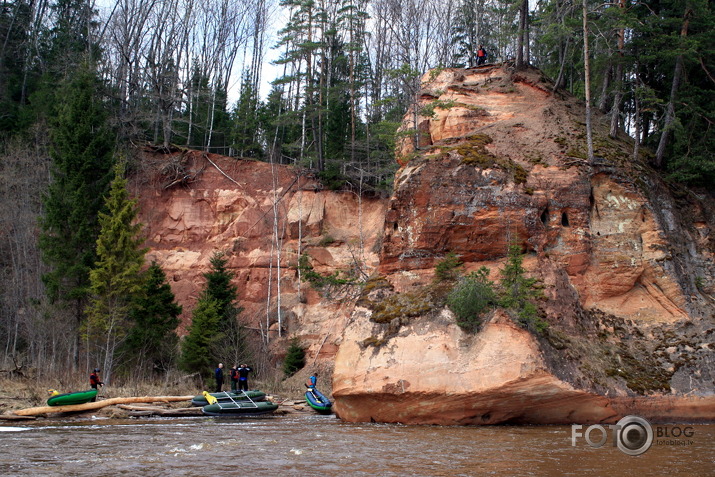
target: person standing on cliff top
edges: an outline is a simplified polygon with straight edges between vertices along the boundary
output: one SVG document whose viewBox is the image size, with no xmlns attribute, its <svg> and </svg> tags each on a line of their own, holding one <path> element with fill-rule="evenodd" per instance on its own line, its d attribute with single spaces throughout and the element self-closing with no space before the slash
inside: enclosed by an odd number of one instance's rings
<svg viewBox="0 0 715 477">
<path fill-rule="evenodd" d="M 223 364 L 219 363 L 217 368 L 215 370 L 216 389 L 216 393 L 222 392 L 223 380 L 224 380 L 223 371 Z"/>
<path fill-rule="evenodd" d="M 480 45 L 480 46 L 477 52 L 477 66 L 481 65 L 485 63 L 488 55 L 483 45 Z"/>
</svg>

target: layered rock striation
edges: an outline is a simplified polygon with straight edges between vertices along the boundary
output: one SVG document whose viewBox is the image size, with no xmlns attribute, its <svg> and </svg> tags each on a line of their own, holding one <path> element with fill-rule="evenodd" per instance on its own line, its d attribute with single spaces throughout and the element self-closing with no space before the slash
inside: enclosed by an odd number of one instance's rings
<svg viewBox="0 0 715 477">
<path fill-rule="evenodd" d="M 394 193 L 388 205 L 379 268 L 381 286 L 366 291 L 344 333 L 336 359 L 333 387 L 337 413 L 345 420 L 416 423 L 467 424 L 510 422 L 551 423 L 616 421 L 624 412 L 639 412 L 653 419 L 714 419 L 715 329 L 713 290 L 713 199 L 687 192 L 688 200 L 679 199 L 648 167 L 645 158 L 632 159 L 632 144 L 627 137 L 608 139 L 605 118 L 595 117 L 596 162 L 586 161 L 583 107 L 575 98 L 553 94 L 550 84 L 535 70 L 520 72 L 497 66 L 435 71 L 424 75 L 418 105 L 404 117 Z M 435 266 L 450 253 L 458 254 L 467 272 L 486 266 L 497 281 L 511 242 L 521 246 L 529 274 L 539 280 L 545 295 L 538 308 L 549 328 L 540 332 L 528 332 L 502 309 L 485 315 L 481 331 L 469 334 L 456 325 L 434 281 Z"/>
<path fill-rule="evenodd" d="M 238 304 L 243 308 L 240 319 L 253 334 L 254 341 L 268 340 L 277 359 L 285 352 L 288 337 L 298 337 L 312 356 L 320 354 L 320 360 L 332 363 L 336 349 L 335 342 L 341 335 L 349 314 L 338 299 L 325 299 L 298 275 L 299 256 L 306 255 L 308 265 L 321 274 L 371 274 L 378 264 L 378 242 L 382 234 L 385 199 L 361 197 L 354 193 L 323 190 L 315 179 L 294 168 L 255 161 L 230 158 L 191 150 L 162 151 L 146 149 L 141 160 L 144 169 L 134 174 L 131 186 L 139 198 L 140 220 L 143 224 L 149 250 L 147 259 L 156 261 L 164 270 L 178 302 L 183 305 L 181 333 L 185 333 L 195 304 L 205 285 L 203 274 L 209 270 L 209 261 L 216 251 L 224 254 L 238 290 Z"/>
</svg>

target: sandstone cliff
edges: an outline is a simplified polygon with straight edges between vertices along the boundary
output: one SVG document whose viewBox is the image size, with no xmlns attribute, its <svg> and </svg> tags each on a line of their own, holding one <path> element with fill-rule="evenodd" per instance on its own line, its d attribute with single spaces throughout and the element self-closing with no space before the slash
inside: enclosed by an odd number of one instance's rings
<svg viewBox="0 0 715 477">
<path fill-rule="evenodd" d="M 162 265 L 183 308 L 186 325 L 213 251 L 224 250 L 236 275 L 244 319 L 257 335 L 269 336 L 273 351 L 279 355 L 288 337 L 297 336 L 307 345 L 309 366 L 334 367 L 333 390 L 336 411 L 343 420 L 417 423 L 462 424 L 512 422 L 556 423 L 613 421 L 631 412 L 655 419 L 712 420 L 715 416 L 715 213 L 712 199 L 666 185 L 648 168 L 646 159 L 631 160 L 632 143 L 625 137 L 610 141 L 601 117 L 595 118 L 597 164 L 586 162 L 582 103 L 569 96 L 552 94 L 549 83 L 537 71 L 517 72 L 496 66 L 474 69 L 446 69 L 425 74 L 419 108 L 406 114 L 394 192 L 389 201 L 321 190 L 315 181 L 289 168 L 192 152 L 146 153 L 146 171 L 135 181 L 152 257 Z M 458 254 L 467 272 L 486 265 L 496 280 L 512 240 L 520 243 L 530 275 L 538 279 L 545 296 L 538 306 L 548 329 L 540 334 L 524 329 L 502 309 L 489 313 L 478 333 L 465 333 L 439 299 L 446 285 L 434 285 L 435 265 L 450 252 Z M 307 253 L 315 269 L 324 274 L 341 273 L 368 280 L 363 286 L 319 292 L 297 279 L 297 256 Z"/>
<path fill-rule="evenodd" d="M 610 141 L 604 118 L 595 118 L 596 165 L 586 162 L 582 104 L 570 97 L 553 95 L 547 81 L 537 71 L 515 72 L 499 67 L 434 71 L 424 76 L 418 109 L 406 114 L 394 193 L 387 208 L 379 271 L 383 281 L 363 296 L 343 337 L 336 361 L 333 387 L 337 411 L 343 419 L 452 424 L 513 422 L 554 423 L 611 421 L 630 411 L 656 419 L 713 419 L 715 363 L 713 280 L 713 199 L 667 188 L 648 168 L 644 159 L 631 160 L 632 143 L 625 137 Z M 497 280 L 511 240 L 517 240 L 526 256 L 525 265 L 542 284 L 545 296 L 539 307 L 549 328 L 541 333 L 528 332 L 500 310 L 485 317 L 483 329 L 472 336 L 456 326 L 453 316 L 439 305 L 433 283 L 435 265 L 451 251 L 459 256 L 469 271 L 486 265 Z M 414 313 L 402 306 L 407 303 L 423 302 Z"/>
<path fill-rule="evenodd" d="M 378 263 L 379 242 L 384 222 L 384 199 L 361 197 L 352 192 L 323 191 L 315 180 L 288 167 L 247 160 L 240 160 L 194 151 L 175 150 L 170 152 L 145 150 L 142 157 L 143 170 L 133 175 L 132 187 L 139 198 L 140 220 L 145 226 L 146 244 L 150 249 L 147 259 L 157 261 L 163 268 L 178 302 L 183 305 L 181 333 L 185 332 L 191 318 L 191 312 L 205 283 L 203 275 L 208 270 L 210 257 L 217 251 L 225 253 L 228 260 L 227 268 L 235 274 L 242 320 L 252 333 L 253 342 L 267 341 L 277 360 L 287 348 L 286 339 L 296 335 L 306 347 L 311 361 L 319 353 L 321 362 L 332 363 L 336 349 L 335 341 L 341 336 L 348 314 L 338 295 L 327 299 L 305 283 L 301 287 L 297 270 L 299 255 L 307 255 L 314 270 L 325 275 L 337 273 L 359 277 L 370 275 Z M 340 296 L 341 290 L 331 290 Z"/>
</svg>

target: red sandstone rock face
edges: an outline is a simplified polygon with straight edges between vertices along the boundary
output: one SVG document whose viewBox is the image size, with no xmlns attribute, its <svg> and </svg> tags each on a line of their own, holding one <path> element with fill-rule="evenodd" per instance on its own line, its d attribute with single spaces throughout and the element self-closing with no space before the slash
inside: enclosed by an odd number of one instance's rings
<svg viewBox="0 0 715 477">
<path fill-rule="evenodd" d="M 628 413 L 654 419 L 714 419 L 715 333 L 706 318 L 713 315 L 713 206 L 695 203 L 685 219 L 667 190 L 641 164 L 630 164 L 627 141 L 603 142 L 596 152 L 604 157 L 599 166 L 589 167 L 583 159 L 582 105 L 571 98 L 554 97 L 536 71 L 515 74 L 499 67 L 447 71 L 425 76 L 421 105 L 431 104 L 434 115 L 418 115 L 419 151 L 407 137 L 401 144 L 398 159 L 403 166 L 396 176 L 394 196 L 387 201 L 357 198 L 354 194 L 319 191 L 316 183 L 288 168 L 197 153 L 147 156 L 148 170 L 135 179 L 152 258 L 161 264 L 180 303 L 184 304 L 183 325 L 187 324 L 214 250 L 225 251 L 236 277 L 244 319 L 257 328 L 270 328 L 271 339 L 277 337 L 277 308 L 281 308 L 283 340 L 272 340 L 282 346 L 286 337 L 298 335 L 308 348 L 308 359 L 334 368 L 333 385 L 336 412 L 345 420 L 449 424 L 611 422 Z M 296 265 L 299 253 L 308 253 L 317 272 L 330 273 L 360 265 L 364 274 L 380 273 L 397 293 L 412 291 L 433 280 L 435 263 L 451 251 L 460 255 L 468 271 L 487 265 L 497 281 L 510 240 L 517 238 L 526 253 L 524 265 L 544 286 L 545 300 L 539 304 L 554 333 L 537 338 L 499 312 L 475 335 L 458 329 L 450 312 L 442 309 L 421 317 L 401 317 L 388 324 L 372 323 L 368 308 L 353 308 L 353 300 L 336 302 L 297 281 Z M 645 398 L 632 389 L 653 388 L 647 374 L 666 376 L 672 395 Z M 606 123 L 596 116 L 596 139 L 605 137 Z M 172 165 L 181 164 L 182 175 L 160 174 Z M 409 112 L 402 129 L 412 128 Z M 279 274 L 282 300 L 277 302 Z"/>
<path fill-rule="evenodd" d="M 368 320 L 355 320 L 348 326 L 336 361 L 333 395 L 336 401 L 335 411 L 341 419 L 353 422 L 397 422 L 406 424 L 473 425 L 494 424 L 507 422 L 536 424 L 613 423 L 628 414 L 637 414 L 657 422 L 712 420 L 715 413 L 715 400 L 711 397 L 684 397 L 664 396 L 645 398 L 612 398 L 577 389 L 553 375 L 544 361 L 539 345 L 532 335 L 503 316 L 497 315 L 478 335 L 465 334 L 453 323 L 417 320 L 402 330 L 401 337 L 390 341 L 389 351 L 376 352 L 370 347 L 361 347 L 358 340 L 372 331 Z"/>
<path fill-rule="evenodd" d="M 581 142 L 576 103 L 553 97 L 534 71 L 514 77 L 502 68 L 494 67 L 464 70 L 446 69 L 433 78 L 425 74 L 421 107 L 440 103 L 431 118 L 420 117 L 429 122 L 422 151 L 397 173 L 395 192 L 386 215 L 386 229 L 380 263 L 381 273 L 430 268 L 448 252 L 456 252 L 466 264 L 505 258 L 510 240 L 518 238 L 524 249 L 566 271 L 585 308 L 595 308 L 629 319 L 660 322 L 686 318 L 686 299 L 675 275 L 666 267 L 668 243 L 663 228 L 655 219 L 649 201 L 636 186 L 610 174 L 577 167 L 582 162 L 572 156 Z M 512 169 L 495 164 L 485 166 L 465 163 L 465 150 L 477 150 L 471 137 L 489 137 L 486 152 Z M 416 152 L 408 136 L 402 140 L 399 158 L 412 157 Z M 412 123 L 408 113 L 402 128 L 408 130 Z M 521 179 L 512 168 L 525 171 Z"/>
<path fill-rule="evenodd" d="M 376 352 L 371 348 L 360 347 L 358 340 L 376 326 L 365 320 L 354 320 L 346 331 L 336 363 L 332 394 L 336 400 L 336 412 L 344 420 L 452 425 L 459 424 L 489 424 L 523 419 L 527 422 L 565 422 L 569 416 L 583 422 L 600 422 L 615 415 L 606 406 L 606 399 L 577 390 L 549 374 L 534 337 L 502 316 L 489 323 L 478 335 L 465 334 L 447 317 L 437 321 L 416 320 L 401 330 L 400 337 L 390 341 L 389 351 Z"/>
<path fill-rule="evenodd" d="M 708 349 L 715 349 L 712 326 L 697 317 L 713 313 L 713 303 L 693 300 L 691 273 L 713 267 L 711 247 L 701 240 L 713 234 L 713 211 L 697 211 L 694 231 L 680 218 L 669 193 L 642 169 L 628 167 L 628 141 L 599 142 L 600 165 L 592 168 L 583 159 L 582 105 L 570 98 L 555 98 L 534 70 L 516 75 L 496 66 L 469 70 L 448 70 L 425 75 L 416 123 L 413 110 L 406 115 L 402 130 L 418 129 L 419 136 L 404 135 L 397 156 L 402 167 L 395 178 L 395 190 L 387 208 L 379 271 L 398 293 L 406 293 L 430 282 L 436 263 L 449 252 L 457 253 L 469 271 L 487 265 L 497 280 L 511 240 L 518 240 L 526 254 L 524 265 L 543 283 L 546 300 L 540 305 L 553 331 L 539 340 L 498 313 L 474 336 L 459 330 L 448 311 L 426 318 L 397 318 L 387 326 L 371 322 L 369 309 L 357 309 L 346 330 L 336 358 L 333 387 L 338 415 L 345 420 L 448 424 L 612 422 L 626 414 L 640 412 L 651 419 L 715 419 L 713 387 L 708 381 L 715 371 Z M 648 375 L 668 376 L 672 396 L 636 398 L 634 390 L 653 385 Z M 596 138 L 606 138 L 604 123 L 596 119 Z M 690 359 L 690 369 L 676 371 L 675 361 Z M 570 344 L 552 345 L 561 332 Z M 691 326 L 700 330 L 685 337 L 679 333 Z M 692 342 L 686 349 L 671 345 L 679 340 Z M 685 385 L 685 375 L 698 383 Z M 699 397 L 678 398 L 682 392 Z M 639 369 L 638 360 L 651 359 Z"/>
<path fill-rule="evenodd" d="M 312 353 L 320 352 L 323 359 L 331 361 L 335 351 L 334 341 L 341 335 L 344 320 L 350 315 L 338 303 L 324 301 L 307 285 L 298 284 L 296 268 L 299 254 L 308 254 L 316 271 L 327 273 L 350 269 L 359 261 L 364 272 L 369 274 L 377 265 L 376 243 L 381 234 L 384 220 L 384 201 L 367 198 L 360 199 L 354 194 L 318 190 L 318 183 L 305 176 L 298 176 L 291 168 L 254 161 L 240 160 L 195 152 L 168 155 L 147 153 L 144 162 L 149 165 L 144 173 L 135 175 L 133 186 L 140 199 L 140 221 L 145 224 L 146 244 L 150 249 L 147 259 L 157 261 L 163 268 L 179 303 L 183 305 L 182 330 L 189 324 L 192 310 L 205 282 L 203 275 L 209 268 L 209 260 L 215 251 L 224 251 L 228 258 L 228 268 L 235 273 L 240 305 L 244 307 L 242 318 L 249 326 L 266 329 L 266 302 L 269 310 L 268 326 L 273 328 L 272 336 L 277 335 L 278 281 L 280 275 L 283 336 L 299 336 Z M 182 164 L 182 174 L 195 179 L 165 188 L 175 177 L 160 173 L 172 164 Z"/>
</svg>

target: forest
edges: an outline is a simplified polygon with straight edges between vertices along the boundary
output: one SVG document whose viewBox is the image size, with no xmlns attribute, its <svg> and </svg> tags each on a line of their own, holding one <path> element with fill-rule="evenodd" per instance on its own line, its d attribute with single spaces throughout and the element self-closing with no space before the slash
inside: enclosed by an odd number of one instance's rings
<svg viewBox="0 0 715 477">
<path fill-rule="evenodd" d="M 181 348 L 176 332 L 180 310 L 157 264 L 145 264 L 139 229 L 135 228 L 136 204 L 127 194 L 126 175 L 141 168 L 135 147 L 146 144 L 165 149 L 180 147 L 304 168 L 329 189 L 358 189 L 368 194 L 389 195 L 395 170 L 394 149 L 398 126 L 407 110 L 415 104 L 421 76 L 432 68 L 475 67 L 478 47 L 485 46 L 489 63 L 505 63 L 516 69 L 536 67 L 553 82 L 553 88 L 583 98 L 586 125 L 593 109 L 609 116 L 612 136 L 625 131 L 664 179 L 680 186 L 713 190 L 715 183 L 715 14 L 708 0 L 535 0 L 117 0 L 104 5 L 85 0 L 3 0 L 0 10 L 0 193 L 2 197 L 0 256 L 0 369 L 10 373 L 33 367 L 45 374 L 90 369 L 98 364 L 117 376 L 151 377 L 181 368 L 187 373 L 210 368 L 212 340 L 241 340 L 241 330 L 234 327 L 240 307 L 222 255 L 214 256 L 205 289 L 193 316 L 210 335 L 190 331 Z"/>
</svg>

